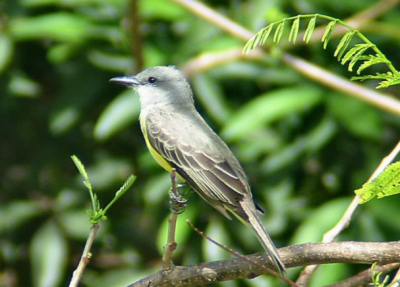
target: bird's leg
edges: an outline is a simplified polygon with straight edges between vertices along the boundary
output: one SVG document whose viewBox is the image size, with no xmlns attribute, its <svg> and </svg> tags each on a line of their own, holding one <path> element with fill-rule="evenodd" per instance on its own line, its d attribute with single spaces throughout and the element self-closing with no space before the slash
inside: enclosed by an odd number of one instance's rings
<svg viewBox="0 0 400 287">
<path fill-rule="evenodd" d="M 182 195 L 179 190 L 181 186 L 176 183 L 176 171 L 174 168 L 171 173 L 171 188 L 169 192 L 170 197 L 171 211 L 172 211 L 168 221 L 169 225 L 168 232 L 168 239 L 167 243 L 164 247 L 164 254 L 162 259 L 163 263 L 163 269 L 170 269 L 174 267 L 172 260 L 172 253 L 177 249 L 177 244 L 175 240 L 176 224 L 178 216 L 183 210 L 185 206 L 187 201 Z"/>
<path fill-rule="evenodd" d="M 187 183 L 183 183 L 179 184 L 176 183 L 176 171 L 174 168 L 171 174 L 171 184 L 172 186 L 169 192 L 170 200 L 170 205 L 172 213 L 181 214 L 186 206 L 187 200 L 184 195 L 180 190 L 180 188 L 188 186 L 187 185 Z"/>
</svg>

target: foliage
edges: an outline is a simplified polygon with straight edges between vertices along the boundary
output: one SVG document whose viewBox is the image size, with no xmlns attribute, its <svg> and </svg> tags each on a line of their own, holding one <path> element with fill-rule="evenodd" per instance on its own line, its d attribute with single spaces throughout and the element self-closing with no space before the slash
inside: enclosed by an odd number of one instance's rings
<svg viewBox="0 0 400 287">
<path fill-rule="evenodd" d="M 400 161 L 390 165 L 376 178 L 371 182 L 365 183 L 361 188 L 356 190 L 355 193 L 361 196 L 360 203 L 364 203 L 376 197 L 381 198 L 388 196 L 395 195 L 400 193 L 399 172 L 400 174 Z"/>
<path fill-rule="evenodd" d="M 305 19 L 310 18 L 306 29 L 304 33 L 303 40 L 307 43 L 310 41 L 315 29 L 317 18 L 325 19 L 330 21 L 326 27 L 321 39 L 323 43 L 323 48 L 326 49 L 334 30 L 337 25 L 343 26 L 350 30 L 344 34 L 333 55 L 338 58 L 342 65 L 348 63 L 348 69 L 351 73 L 355 65 L 358 61 L 363 61 L 359 66 L 356 73 L 359 75 L 365 69 L 377 64 L 385 64 L 391 71 L 384 73 L 377 73 L 374 75 L 367 75 L 352 77 L 352 80 L 382 79 L 377 88 L 386 88 L 392 85 L 400 84 L 400 73 L 379 49 L 375 44 L 368 40 L 366 36 L 339 19 L 333 18 L 329 16 L 317 14 L 310 15 L 301 15 L 285 18 L 277 22 L 271 23 L 262 29 L 247 42 L 244 48 L 244 52 L 247 53 L 259 45 L 263 45 L 275 28 L 273 35 L 273 42 L 277 43 L 281 41 L 284 31 L 286 22 L 293 21 L 288 38 L 291 42 L 295 43 L 298 37 L 300 26 L 300 19 Z M 364 43 L 356 44 L 350 49 L 348 49 L 351 42 L 354 36 L 358 36 Z M 375 54 L 364 55 L 367 50 L 372 50 Z"/>
<path fill-rule="evenodd" d="M 242 164 L 250 180 L 255 200 L 267 213 L 261 218 L 277 246 L 310 241 L 321 236 L 332 219 L 339 217 L 356 189 L 362 185 L 399 139 L 400 122 L 398 117 L 380 108 L 306 78 L 282 63 L 279 57 L 283 51 L 295 54 L 346 78 L 348 74 L 332 56 L 335 42 L 341 44 L 335 29 L 340 23 L 328 22 L 323 46 L 313 43 L 319 23 L 318 17 L 303 28 L 302 18 L 293 18 L 292 33 L 282 25 L 278 34 L 271 32 L 276 41 L 284 39 L 285 33 L 290 34 L 291 45 L 275 45 L 266 58 L 250 53 L 248 58 L 241 55 L 227 59 L 223 58 L 243 48 L 244 43 L 168 0 L 139 0 L 136 11 L 130 7 L 137 1 L 115 0 L 79 1 L 74 0 L 4 0 L 0 4 L 0 163 L 0 286 L 66 286 L 80 257 L 90 226 L 86 213 L 91 204 L 69 155 L 77 154 L 84 164 L 93 188 L 102 202 L 110 202 L 116 195 L 109 190 L 117 190 L 131 173 L 137 176 L 135 184 L 107 213 L 108 220 L 103 222 L 92 250 L 92 257 L 83 277 L 82 286 L 124 286 L 160 268 L 160 248 L 165 242 L 165 227 L 169 212 L 168 200 L 169 176 L 150 158 L 138 126 L 138 100 L 133 92 L 108 82 L 111 77 L 136 72 L 143 67 L 172 64 L 185 69 L 190 61 L 212 55 L 221 59 L 206 69 L 198 68 L 188 76 L 192 82 L 197 106 L 210 125 L 223 136 Z M 315 13 L 328 14 L 340 20 L 369 8 L 377 1 L 328 1 L 306 0 L 301 2 L 256 0 L 252 1 L 204 1 L 213 9 L 224 12 L 233 20 L 254 31 L 292 15 Z M 375 44 L 359 56 L 353 68 L 363 72 L 367 69 L 373 77 L 396 75 L 393 71 L 381 71 L 383 58 L 374 50 L 377 46 L 399 68 L 398 42 L 399 10 L 391 8 L 378 18 L 365 20 L 358 30 Z M 228 222 L 193 193 L 180 221 L 190 217 L 191 222 L 212 237 L 243 254 L 263 251 L 251 230 L 234 220 Z M 400 213 L 396 196 L 364 204 L 340 240 L 394 240 L 399 231 L 398 220 Z M 174 256 L 175 264 L 189 264 L 217 258 L 218 253 L 183 223 L 179 227 L 178 248 Z M 354 266 L 336 268 L 327 265 L 316 284 L 325 285 L 324 278 L 343 278 L 366 267 Z M 274 278 L 263 276 L 259 278 L 232 283 L 238 286 L 278 286 Z M 131 39 L 135 11 L 140 17 L 141 39 Z M 342 61 L 354 45 L 342 43 L 337 55 Z M 359 46 L 346 61 L 347 65 L 367 46 Z M 386 92 L 399 95 L 398 86 L 390 86 Z M 304 29 L 308 46 L 297 39 Z M 298 272 L 291 270 L 288 275 L 295 278 Z"/>
<path fill-rule="evenodd" d="M 92 204 L 92 210 L 88 210 L 87 212 L 90 217 L 90 224 L 97 224 L 101 220 L 106 220 L 107 218 L 106 213 L 117 200 L 122 197 L 127 190 L 131 187 L 134 182 L 136 178 L 135 176 L 131 175 L 128 178 L 118 191 L 116 192 L 114 197 L 107 205 L 104 209 L 102 208 L 99 200 L 97 196 L 94 192 L 88 175 L 84 166 L 77 156 L 73 155 L 71 158 L 78 169 L 84 180 L 83 182 L 89 192 Z"/>
</svg>

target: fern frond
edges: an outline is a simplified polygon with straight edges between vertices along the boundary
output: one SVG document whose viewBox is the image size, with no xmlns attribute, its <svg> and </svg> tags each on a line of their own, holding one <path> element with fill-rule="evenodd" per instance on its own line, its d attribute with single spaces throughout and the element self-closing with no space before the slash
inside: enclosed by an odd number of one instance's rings
<svg viewBox="0 0 400 287">
<path fill-rule="evenodd" d="M 316 22 L 316 17 L 317 19 L 318 14 L 315 14 L 315 15 L 309 22 L 304 35 L 303 39 L 307 44 L 311 38 L 312 35 L 314 31 Z"/>
<path fill-rule="evenodd" d="M 367 68 L 377 64 L 382 63 L 386 65 L 391 72 L 384 74 L 378 74 L 371 76 L 353 77 L 352 80 L 382 79 L 377 88 L 382 88 L 400 83 L 400 73 L 378 48 L 360 32 L 354 29 L 339 19 L 333 18 L 329 16 L 317 14 L 309 14 L 307 15 L 298 15 L 293 17 L 289 17 L 277 22 L 272 23 L 262 29 L 248 41 L 244 47 L 244 53 L 248 53 L 248 51 L 265 42 L 273 31 L 274 27 L 276 27 L 272 41 L 277 42 L 281 41 L 286 23 L 290 21 L 293 21 L 289 34 L 288 40 L 294 43 L 296 43 L 300 27 L 300 20 L 305 18 L 310 19 L 304 33 L 303 39 L 307 44 L 310 40 L 314 32 L 317 18 L 329 20 L 328 24 L 321 39 L 323 43 L 323 48 L 326 49 L 335 28 L 338 24 L 350 30 L 345 33 L 335 50 L 334 54 L 343 66 L 348 63 L 348 70 L 352 71 L 357 62 L 363 61 L 356 71 L 358 75 Z M 354 45 L 352 48 L 348 49 L 354 36 L 356 36 L 363 41 L 363 43 Z M 364 54 L 368 49 L 372 49 L 376 55 L 371 54 L 367 55 Z"/>
<path fill-rule="evenodd" d="M 295 44 L 297 39 L 299 30 L 300 22 L 300 18 L 301 17 L 297 16 L 292 25 L 289 35 L 289 42 L 291 41 Z"/>
<path fill-rule="evenodd" d="M 325 50 L 327 46 L 337 22 L 336 18 L 335 20 L 331 21 L 327 26 L 322 37 L 321 42 L 323 42 L 323 47 Z"/>
</svg>

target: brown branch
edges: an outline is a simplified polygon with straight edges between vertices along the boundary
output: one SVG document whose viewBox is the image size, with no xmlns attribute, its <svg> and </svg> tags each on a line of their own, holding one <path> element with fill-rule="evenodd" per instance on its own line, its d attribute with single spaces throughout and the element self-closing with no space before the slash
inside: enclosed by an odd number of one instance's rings
<svg viewBox="0 0 400 287">
<path fill-rule="evenodd" d="M 377 243 L 369 242 L 346 242 L 324 243 L 311 243 L 291 246 L 279 249 L 279 255 L 287 268 L 316 264 L 340 263 L 359 264 L 372 264 L 376 262 L 383 264 L 395 263 L 400 262 L 400 241 L 394 242 Z M 168 270 L 161 270 L 130 285 L 131 287 L 150 286 L 182 286 L 205 285 L 225 281 L 239 279 L 248 279 L 255 278 L 263 273 L 242 259 L 235 258 L 229 260 L 217 261 L 203 264 L 184 266 L 176 266 L 172 269 Z M 245 256 L 250 260 L 260 264 L 265 265 L 269 268 L 273 268 L 273 264 L 268 255 L 261 253 Z"/>
</svg>

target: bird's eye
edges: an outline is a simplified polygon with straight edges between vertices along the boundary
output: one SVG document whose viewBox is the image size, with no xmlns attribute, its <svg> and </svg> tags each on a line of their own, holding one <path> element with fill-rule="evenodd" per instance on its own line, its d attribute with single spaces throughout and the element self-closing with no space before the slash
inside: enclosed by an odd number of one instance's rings
<svg viewBox="0 0 400 287">
<path fill-rule="evenodd" d="M 157 79 L 154 77 L 149 77 L 148 80 L 149 83 L 153 84 L 157 82 Z"/>
</svg>

